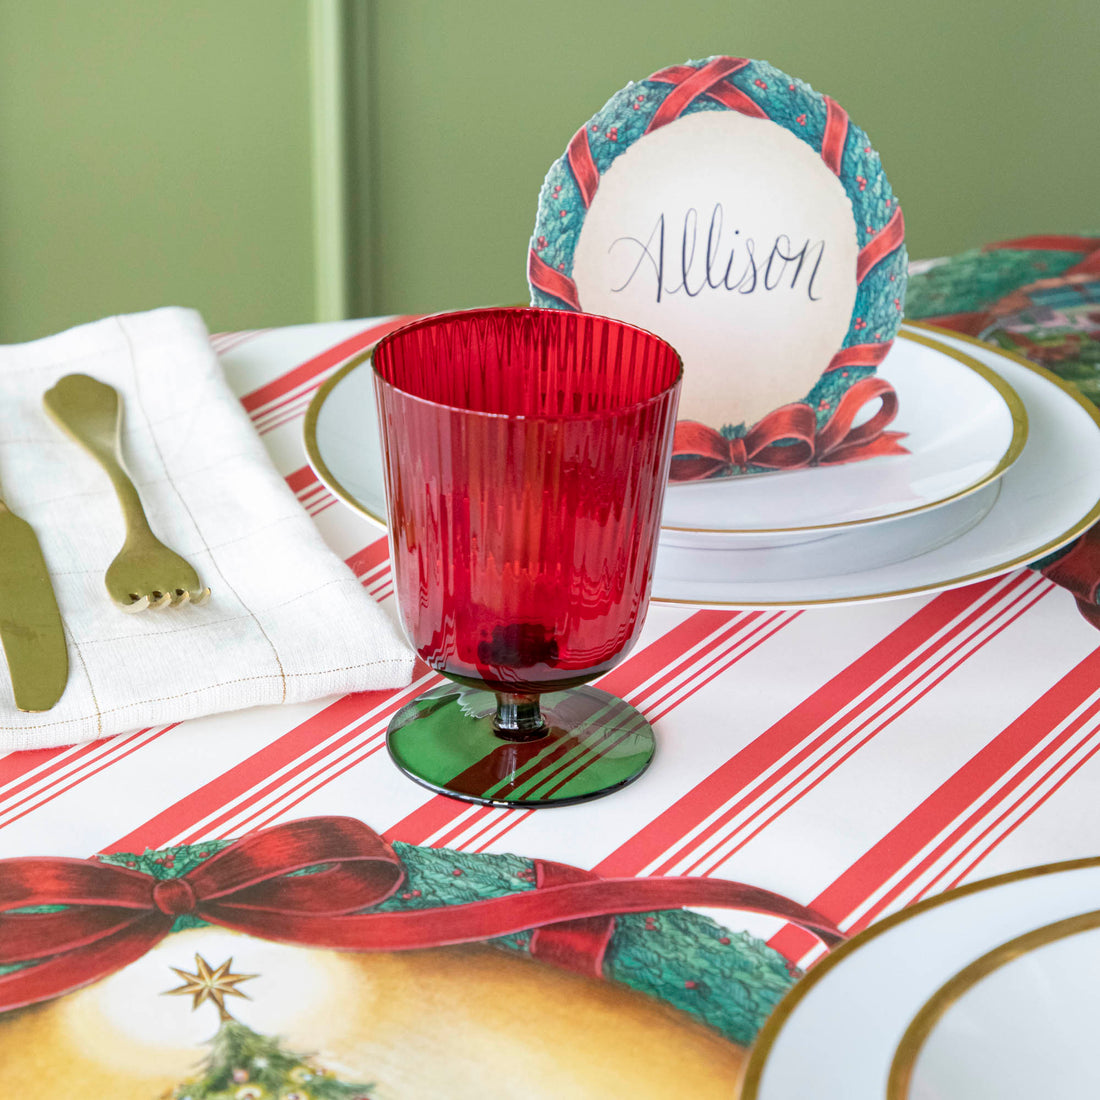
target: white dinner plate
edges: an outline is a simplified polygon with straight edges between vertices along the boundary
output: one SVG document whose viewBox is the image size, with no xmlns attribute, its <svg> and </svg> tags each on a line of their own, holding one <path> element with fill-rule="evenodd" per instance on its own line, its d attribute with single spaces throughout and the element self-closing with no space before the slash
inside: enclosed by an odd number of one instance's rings
<svg viewBox="0 0 1100 1100">
<path fill-rule="evenodd" d="M 951 588 L 1005 572 L 1038 559 L 1070 541 L 1100 517 L 1100 412 L 1073 387 L 1015 354 L 925 326 L 911 326 L 909 338 L 964 351 L 1002 375 L 1024 403 L 1028 419 L 1028 437 L 1020 456 L 990 487 L 929 513 L 897 518 L 888 524 L 843 532 L 817 542 L 758 551 L 687 548 L 660 542 L 655 570 L 652 599 L 678 604 L 728 607 L 832 605 L 896 597 Z M 994 488 L 998 494 L 986 513 L 955 536 L 927 540 L 928 526 L 984 500 Z M 765 576 L 753 573 L 752 560 L 770 558 Z"/>
<path fill-rule="evenodd" d="M 1071 1100 L 1100 1094 L 1100 1062 L 1094 1053 L 1099 1019 L 1096 982 L 1100 963 L 1100 910 L 1056 921 L 1005 942 L 973 961 L 941 986 L 921 1008 L 902 1037 L 892 1063 L 885 1100 L 1029 1100 L 1040 1095 L 1047 1100 Z"/>
<path fill-rule="evenodd" d="M 663 531 L 655 567 L 652 597 L 657 602 L 715 607 L 806 606 L 883 599 L 948 588 L 1002 573 L 1046 555 L 1071 540 L 1100 516 L 1100 415 L 1092 404 L 1054 375 L 1009 352 L 924 326 L 910 326 L 907 340 L 935 349 L 952 349 L 969 355 L 1004 378 L 1023 404 L 1028 420 L 1027 439 L 1017 459 L 1003 474 L 975 491 L 927 511 L 892 518 L 889 523 L 856 526 L 840 533 L 816 532 L 814 541 L 767 549 L 685 547 L 669 544 Z M 368 356 L 364 355 L 340 368 L 315 395 L 305 417 L 305 444 L 309 460 L 320 480 L 345 504 L 384 526 L 385 502 L 380 445 Z"/>
<path fill-rule="evenodd" d="M 935 509 L 981 489 L 1003 474 L 1021 453 L 1027 434 L 1026 412 L 1018 396 L 997 373 L 975 359 L 953 349 L 929 345 L 911 332 L 902 331 L 878 371 L 897 391 L 899 411 L 889 430 L 904 433 L 905 454 L 849 463 L 747 477 L 669 484 L 662 513 L 662 542 L 687 547 L 760 548 L 792 544 Z"/>
<path fill-rule="evenodd" d="M 939 1054 L 927 1042 L 943 1043 L 948 1034 L 932 1035 L 916 1049 L 916 1072 L 906 1080 L 892 1066 L 913 1064 L 911 1027 L 945 983 L 1002 945 L 1050 924 L 1093 912 L 1100 890 L 1100 858 L 1010 873 L 950 891 L 879 921 L 828 955 L 786 994 L 766 1022 L 752 1048 L 740 1100 L 864 1100 L 925 1100 L 925 1095 L 898 1091 L 928 1084 Z M 1055 1081 L 1057 1051 L 1036 1046 L 1029 1056 Z M 945 1093 L 939 1100 L 986 1100 L 983 1093 Z M 1091 1093 L 1064 1093 L 1047 1088 L 1025 1095 L 1059 1098 Z M 1033 1041 L 1041 1045 L 1043 1028 L 1033 1033 Z"/>
</svg>

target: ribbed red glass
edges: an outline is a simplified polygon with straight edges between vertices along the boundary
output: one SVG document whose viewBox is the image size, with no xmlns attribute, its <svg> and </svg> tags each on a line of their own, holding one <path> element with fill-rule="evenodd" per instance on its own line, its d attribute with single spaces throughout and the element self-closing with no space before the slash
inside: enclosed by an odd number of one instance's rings
<svg viewBox="0 0 1100 1100">
<path fill-rule="evenodd" d="M 412 644 L 428 665 L 465 684 L 508 693 L 535 693 L 575 686 L 607 670 L 632 647 L 646 615 L 682 367 L 675 351 L 658 337 L 615 320 L 563 311 L 516 308 L 478 310 L 434 316 L 402 328 L 381 341 L 372 356 L 385 459 L 392 562 L 401 617 Z"/>
</svg>

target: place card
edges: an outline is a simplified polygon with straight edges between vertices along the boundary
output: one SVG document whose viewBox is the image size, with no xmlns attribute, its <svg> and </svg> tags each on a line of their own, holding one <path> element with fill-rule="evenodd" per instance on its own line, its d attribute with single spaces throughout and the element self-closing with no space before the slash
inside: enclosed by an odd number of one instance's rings
<svg viewBox="0 0 1100 1100">
<path fill-rule="evenodd" d="M 836 102 L 764 62 L 722 56 L 666 68 L 622 89 L 578 131 L 545 178 L 527 260 L 532 305 L 610 315 L 656 332 L 677 347 L 686 365 L 672 477 L 676 480 L 731 476 L 871 457 L 903 451 L 896 434 L 883 431 L 897 411 L 896 394 L 876 374 L 902 319 L 907 264 L 902 213 L 867 137 Z"/>
</svg>

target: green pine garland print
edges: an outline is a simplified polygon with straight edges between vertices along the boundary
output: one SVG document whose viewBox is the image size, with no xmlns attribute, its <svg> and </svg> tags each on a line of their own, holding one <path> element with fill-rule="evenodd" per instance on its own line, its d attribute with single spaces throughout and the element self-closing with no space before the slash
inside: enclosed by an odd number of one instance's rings
<svg viewBox="0 0 1100 1100">
<path fill-rule="evenodd" d="M 163 1100 L 367 1100 L 372 1094 L 373 1085 L 343 1082 L 306 1056 L 285 1050 L 276 1040 L 260 1035 L 235 1019 L 231 1018 L 223 1021 L 211 1044 L 211 1052 L 200 1075 L 180 1085 L 165 1096 Z"/>
</svg>

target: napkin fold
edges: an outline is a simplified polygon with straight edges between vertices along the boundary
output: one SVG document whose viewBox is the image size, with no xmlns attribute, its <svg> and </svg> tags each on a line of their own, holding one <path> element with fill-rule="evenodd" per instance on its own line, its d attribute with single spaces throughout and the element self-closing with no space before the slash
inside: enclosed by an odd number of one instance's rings
<svg viewBox="0 0 1100 1100">
<path fill-rule="evenodd" d="M 330 695 L 403 686 L 411 680 L 414 657 L 387 613 L 367 594 L 346 564 L 325 545 L 315 525 L 270 461 L 261 441 L 225 380 L 200 315 L 179 307 L 97 321 L 35 342 L 0 347 L 0 490 L 12 510 L 29 522 L 39 538 L 65 625 L 70 664 L 68 687 L 53 710 L 35 715 L 16 710 L 6 667 L 0 667 L 0 751 L 56 746 L 256 705 L 302 702 Z M 123 543 L 124 522 L 110 482 L 96 462 L 49 420 L 41 402 L 44 391 L 69 373 L 83 373 L 116 387 L 123 401 L 122 453 L 156 535 L 193 564 L 213 594 L 208 604 L 129 614 L 114 606 L 104 587 L 104 571 Z"/>
</svg>

